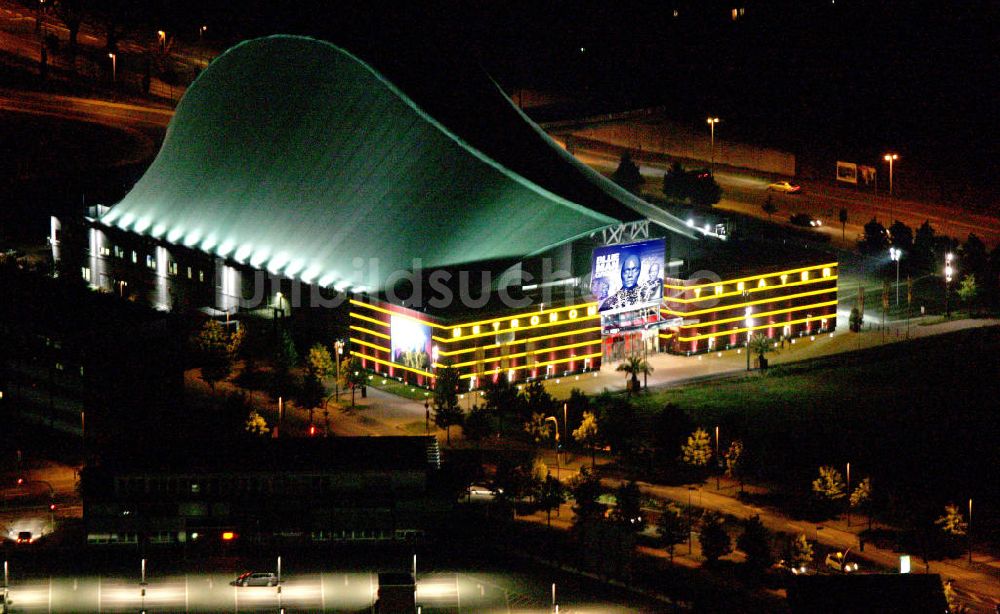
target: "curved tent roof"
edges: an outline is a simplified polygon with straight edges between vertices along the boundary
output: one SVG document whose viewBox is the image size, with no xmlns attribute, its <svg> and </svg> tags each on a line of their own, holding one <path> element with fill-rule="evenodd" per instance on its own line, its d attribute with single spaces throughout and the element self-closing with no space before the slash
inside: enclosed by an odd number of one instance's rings
<svg viewBox="0 0 1000 614">
<path fill-rule="evenodd" d="M 367 64 L 332 44 L 303 37 L 276 36 L 244 42 L 221 55 L 191 86 L 178 107 L 156 160 L 125 198 L 101 217 L 101 222 L 325 286 L 377 292 L 393 271 L 450 266 L 531 255 L 609 225 L 644 217 L 625 197 L 597 209 L 576 203 L 543 188 L 495 161 L 451 132 Z"/>
</svg>

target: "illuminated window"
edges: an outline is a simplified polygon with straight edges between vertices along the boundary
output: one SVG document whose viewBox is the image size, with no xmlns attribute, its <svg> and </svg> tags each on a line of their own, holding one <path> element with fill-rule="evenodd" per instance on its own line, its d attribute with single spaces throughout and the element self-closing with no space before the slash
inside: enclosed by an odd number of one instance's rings
<svg viewBox="0 0 1000 614">
<path fill-rule="evenodd" d="M 458 328 L 453 329 L 453 338 L 457 338 L 461 336 L 461 328 L 456 327 Z"/>
<path fill-rule="evenodd" d="M 88 282 L 92 282 L 92 276 L 90 267 L 82 267 L 81 271 L 83 279 Z"/>
<path fill-rule="evenodd" d="M 204 272 L 203 270 L 199 270 L 198 274 L 199 280 L 199 282 L 203 282 L 205 281 L 205 277 Z"/>
<path fill-rule="evenodd" d="M 99 255 L 102 256 L 109 256 L 111 255 L 111 251 L 109 247 L 105 245 L 101 245 L 99 248 Z"/>
<path fill-rule="evenodd" d="M 147 268 L 155 270 L 156 268 L 156 259 L 151 255 L 147 255 L 146 258 L 146 264 Z"/>
<path fill-rule="evenodd" d="M 549 314 L 549 322 L 556 322 L 558 319 L 558 313 L 554 312 L 553 312 Z"/>
<path fill-rule="evenodd" d="M 170 261 L 168 264 L 168 274 L 172 276 L 177 275 L 178 271 L 178 265 L 176 261 Z"/>
<path fill-rule="evenodd" d="M 809 279 L 809 272 L 804 270 L 801 274 L 801 280 L 804 281 L 808 281 Z"/>
<path fill-rule="evenodd" d="M 192 279 L 192 269 L 189 265 L 186 270 L 188 279 Z"/>
<path fill-rule="evenodd" d="M 133 264 L 136 264 L 138 261 L 138 257 L 137 253 L 134 249 L 131 253 L 131 259 Z"/>
<path fill-rule="evenodd" d="M 122 259 L 123 259 L 125 254 L 124 249 L 119 246 L 115 245 L 113 248 L 114 253 L 115 257 Z"/>
<path fill-rule="evenodd" d="M 830 277 L 831 275 L 831 268 L 826 266 L 823 270 L 823 277 Z"/>
</svg>

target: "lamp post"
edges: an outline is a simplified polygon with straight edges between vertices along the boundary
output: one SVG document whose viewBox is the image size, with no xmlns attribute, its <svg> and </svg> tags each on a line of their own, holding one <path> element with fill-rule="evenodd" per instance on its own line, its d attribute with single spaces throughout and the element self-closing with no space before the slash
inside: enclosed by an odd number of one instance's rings
<svg viewBox="0 0 1000 614">
<path fill-rule="evenodd" d="M 902 254 L 902 250 L 894 247 L 890 247 L 890 259 L 896 263 L 896 306 L 899 307 L 899 280 L 900 262 Z"/>
<path fill-rule="evenodd" d="M 945 298 L 946 314 L 946 318 L 950 318 L 950 306 L 949 302 L 950 288 L 950 284 L 952 280 L 954 271 L 952 263 L 953 259 L 953 253 L 949 252 L 946 255 L 945 269 L 944 269 L 946 285 Z"/>
<path fill-rule="evenodd" d="M 557 477 L 557 481 L 561 480 L 560 479 L 560 473 L 559 450 L 559 440 L 560 442 L 558 421 L 555 416 L 550 416 L 545 418 L 546 423 L 551 420 L 555 426 L 555 447 L 556 459 Z"/>
<path fill-rule="evenodd" d="M 109 51 L 108 56 L 112 61 L 112 82 L 115 83 L 116 81 L 116 53 L 110 52 Z"/>
<path fill-rule="evenodd" d="M 846 480 L 847 502 L 847 524 L 849 528 L 851 525 L 850 504 L 850 462 L 846 462 Z"/>
<path fill-rule="evenodd" d="M 340 364 L 344 346 L 344 341 L 340 339 L 337 339 L 334 344 L 335 348 L 336 375 L 335 384 L 335 392 L 337 401 L 339 402 L 339 384 Z"/>
<path fill-rule="evenodd" d="M 718 117 L 707 117 L 707 122 L 710 127 L 710 169 L 714 177 L 714 126 L 721 121 Z"/>
<path fill-rule="evenodd" d="M 722 463 L 720 455 L 719 457 L 720 446 L 719 435 L 720 427 L 716 425 L 715 430 L 715 448 L 716 446 L 715 455 L 719 470 L 722 468 Z M 720 489 L 720 478 L 718 470 L 716 473 L 716 486 L 718 492 Z"/>
<path fill-rule="evenodd" d="M 884 155 L 883 159 L 889 163 L 889 195 L 892 196 L 893 194 L 893 165 L 894 161 L 898 159 L 898 155 L 894 153 L 888 153 Z"/>
<path fill-rule="evenodd" d="M 748 305 L 745 310 L 747 333 L 746 354 L 747 352 L 746 363 L 746 369 L 749 373 L 751 369 L 750 360 L 750 348 L 752 320 L 751 316 L 752 312 L 752 308 Z M 748 291 L 744 291 L 744 295 L 745 297 Z"/>
<path fill-rule="evenodd" d="M 968 557 L 968 562 L 971 566 L 972 562 L 972 544 L 971 540 L 972 520 L 972 498 L 970 498 L 968 502 L 968 506 L 969 518 L 967 528 Z"/>
</svg>

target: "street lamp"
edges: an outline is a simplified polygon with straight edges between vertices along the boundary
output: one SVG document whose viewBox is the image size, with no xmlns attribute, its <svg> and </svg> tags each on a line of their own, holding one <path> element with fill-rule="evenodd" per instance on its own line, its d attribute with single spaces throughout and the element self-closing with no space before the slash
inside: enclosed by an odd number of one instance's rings
<svg viewBox="0 0 1000 614">
<path fill-rule="evenodd" d="M 945 299 L 946 307 L 946 318 L 950 318 L 950 306 L 949 302 L 950 288 L 950 284 L 952 280 L 954 271 L 952 263 L 953 259 L 953 253 L 949 252 L 946 255 L 945 269 L 944 269 L 946 285 Z"/>
<path fill-rule="evenodd" d="M 557 482 L 560 478 L 559 446 L 560 439 L 559 432 L 558 419 L 554 416 L 550 416 L 545 418 L 545 422 L 552 421 L 555 426 L 555 446 L 556 458 L 557 478 Z"/>
<path fill-rule="evenodd" d="M 112 61 L 112 74 L 113 80 L 112 78 L 113 83 L 116 82 L 116 54 L 112 52 L 108 52 L 108 56 Z"/>
<path fill-rule="evenodd" d="M 337 373 L 335 381 L 335 392 L 338 403 L 339 401 L 339 378 L 341 357 L 343 353 L 344 341 L 338 338 L 334 343 L 335 349 L 336 374 Z"/>
<path fill-rule="evenodd" d="M 896 262 L 896 306 L 899 307 L 899 273 L 900 267 L 899 263 L 903 253 L 901 249 L 893 247 L 890 247 L 890 256 L 891 260 Z"/>
<path fill-rule="evenodd" d="M 716 459 L 719 469 L 723 468 L 722 467 L 722 461 L 719 455 L 720 445 L 719 439 L 719 435 L 720 427 L 716 425 L 715 430 L 715 444 L 716 449 L 715 452 Z M 718 470 L 716 473 L 716 486 L 718 492 L 720 489 L 720 478 Z"/>
<path fill-rule="evenodd" d="M 710 135 L 711 133 L 710 142 L 710 168 L 713 175 L 714 175 L 714 126 L 721 121 L 718 117 L 707 117 L 707 122 L 710 127 Z"/>
<path fill-rule="evenodd" d="M 746 351 L 747 355 L 746 362 L 746 369 L 749 373 L 751 369 L 750 362 L 750 348 L 752 320 L 751 316 L 752 312 L 752 308 L 748 305 L 745 310 L 745 322 L 747 329 L 747 336 Z M 744 291 L 744 296 L 746 296 L 746 291 Z"/>
<path fill-rule="evenodd" d="M 894 161 L 898 159 L 898 155 L 894 153 L 890 153 L 884 155 L 883 159 L 889 163 L 889 193 L 891 197 L 893 194 L 893 165 Z"/>
<path fill-rule="evenodd" d="M 851 525 L 850 502 L 851 491 L 850 488 L 850 462 L 846 462 L 846 480 L 847 502 L 847 524 L 849 528 Z"/>
<path fill-rule="evenodd" d="M 971 540 L 972 522 L 972 498 L 970 498 L 968 502 L 968 506 L 969 518 L 967 528 L 968 554 L 968 562 L 971 566 L 972 562 L 972 544 Z"/>
</svg>

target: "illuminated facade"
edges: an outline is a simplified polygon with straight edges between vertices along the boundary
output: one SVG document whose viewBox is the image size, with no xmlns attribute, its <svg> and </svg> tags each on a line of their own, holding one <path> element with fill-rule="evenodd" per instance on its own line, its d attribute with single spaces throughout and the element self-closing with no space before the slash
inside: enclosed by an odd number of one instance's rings
<svg viewBox="0 0 1000 614">
<path fill-rule="evenodd" d="M 676 279 L 667 279 L 665 297 L 661 310 L 664 318 L 675 323 L 671 328 L 660 333 L 661 346 L 669 351 L 684 354 L 726 349 L 746 344 L 748 334 L 762 334 L 779 342 L 781 338 L 832 331 L 836 324 L 838 262 L 830 262 L 803 267 L 779 270 L 709 283 L 697 283 Z"/>
</svg>

